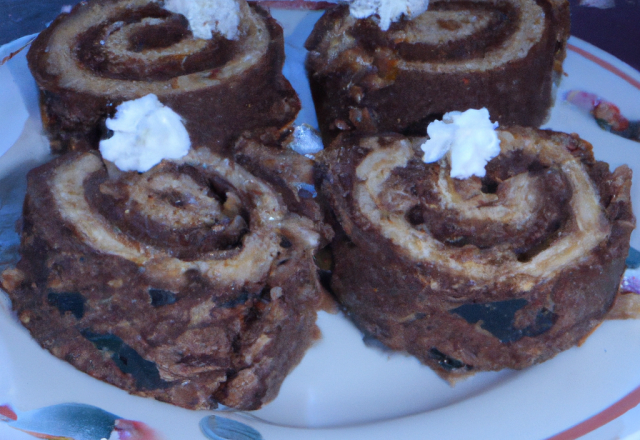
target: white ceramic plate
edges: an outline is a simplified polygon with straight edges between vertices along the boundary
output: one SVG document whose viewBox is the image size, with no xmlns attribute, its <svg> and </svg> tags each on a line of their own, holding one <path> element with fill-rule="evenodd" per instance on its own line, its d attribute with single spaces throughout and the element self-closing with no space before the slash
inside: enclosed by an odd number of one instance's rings
<svg viewBox="0 0 640 440">
<path fill-rule="evenodd" d="M 454 439 L 572 439 L 604 424 L 589 438 L 622 438 L 640 430 L 640 417 L 626 415 L 607 424 L 640 402 L 640 321 L 607 321 L 580 347 L 573 348 L 540 365 L 518 372 L 480 373 L 452 387 L 410 357 L 365 347 L 360 335 L 342 315 L 320 314 L 319 321 L 323 336 L 284 383 L 277 399 L 252 415 L 229 412 L 221 414 L 255 427 L 266 440 L 308 439 L 367 440 L 443 438 Z M 24 411 L 64 402 L 80 402 L 94 405 L 128 419 L 143 421 L 168 439 L 205 439 L 197 423 L 214 412 L 194 412 L 132 395 L 87 376 L 41 349 L 11 314 L 7 298 L 0 291 L 0 405 L 7 404 Z M 17 237 L 13 224 L 19 218 L 27 170 L 49 158 L 48 144 L 41 131 L 35 83 L 27 69 L 24 50 L 0 67 L 0 171 L 0 266 L 15 263 Z M 582 41 L 572 38 L 565 66 L 566 71 L 548 127 L 562 131 L 578 133 L 593 144 L 596 158 L 607 161 L 614 167 L 627 162 L 637 173 L 640 168 L 640 144 L 602 131 L 589 116 L 561 99 L 569 89 L 579 89 L 597 94 L 621 107 L 622 113 L 632 119 L 640 120 L 640 74 L 615 58 Z M 316 124 L 303 67 L 303 43 L 319 13 L 296 11 L 273 11 L 284 24 L 288 51 L 285 72 L 300 94 L 304 107 L 298 121 Z M 0 423 L 0 439 L 33 439 Z M 28 42 L 27 37 L 0 48 L 0 60 Z M 640 206 L 640 185 L 636 179 L 631 193 L 636 207 Z M 631 245 L 640 248 L 640 236 L 634 232 Z"/>
</svg>

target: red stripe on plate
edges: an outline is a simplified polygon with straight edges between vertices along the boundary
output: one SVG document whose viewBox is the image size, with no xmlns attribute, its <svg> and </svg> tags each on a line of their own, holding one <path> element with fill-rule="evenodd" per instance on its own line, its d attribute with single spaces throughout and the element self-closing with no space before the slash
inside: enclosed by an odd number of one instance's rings
<svg viewBox="0 0 640 440">
<path fill-rule="evenodd" d="M 640 402 L 640 386 L 639 386 L 614 404 L 588 419 L 566 430 L 547 439 L 548 440 L 573 440 L 579 437 L 587 434 L 617 418 L 638 405 Z"/>
<path fill-rule="evenodd" d="M 640 82 L 611 64 L 601 59 L 589 52 L 585 50 L 575 46 L 571 44 L 567 44 L 568 49 L 573 51 L 592 61 L 605 69 L 618 76 L 640 90 Z"/>
<path fill-rule="evenodd" d="M 591 432 L 603 426 L 621 416 L 638 405 L 640 402 L 640 385 L 624 397 L 602 411 L 578 424 L 547 439 L 548 440 L 574 440 Z M 616 67 L 585 50 L 571 44 L 567 44 L 568 49 L 573 51 L 595 63 L 614 74 L 618 76 L 640 90 L 640 82 L 633 78 Z"/>
</svg>

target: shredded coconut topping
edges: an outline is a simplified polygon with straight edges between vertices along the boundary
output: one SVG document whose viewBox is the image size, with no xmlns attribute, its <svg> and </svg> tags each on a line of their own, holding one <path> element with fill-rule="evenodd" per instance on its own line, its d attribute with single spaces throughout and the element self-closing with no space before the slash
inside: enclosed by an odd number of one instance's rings
<svg viewBox="0 0 640 440">
<path fill-rule="evenodd" d="M 380 28 L 384 31 L 388 30 L 391 23 L 399 20 L 402 15 L 406 16 L 410 19 L 419 15 L 427 10 L 429 2 L 428 0 L 352 0 L 350 7 L 350 12 L 352 16 L 359 19 L 366 18 L 374 15 L 378 15 Z"/>
<path fill-rule="evenodd" d="M 219 33 L 229 40 L 237 39 L 238 35 L 238 29 L 240 22 L 240 6 L 237 0 L 165 0 L 164 8 L 172 12 L 184 15 L 189 22 L 190 28 L 196 38 L 207 39 L 212 39 L 212 32 Z"/>
<path fill-rule="evenodd" d="M 114 119 L 106 119 L 106 127 L 114 132 L 111 138 L 101 141 L 99 148 L 103 158 L 112 162 L 122 171 L 132 171 L 145 172 L 165 159 L 178 159 L 188 154 L 191 144 L 188 133 L 179 115 L 169 108 L 163 105 L 153 93 L 138 99 L 124 102 L 118 106 Z"/>
<path fill-rule="evenodd" d="M 430 139 L 420 146 L 424 152 L 423 161 L 429 163 L 438 161 L 448 153 L 450 153 L 451 177 L 465 179 L 473 176 L 484 177 L 486 173 L 485 167 L 488 162 L 500 153 L 500 141 L 495 130 L 498 126 L 498 122 L 492 123 L 487 109 L 483 108 L 479 110 L 471 109 L 464 112 L 454 111 L 445 114 L 442 121 L 434 121 L 426 128 Z"/>
<path fill-rule="evenodd" d="M 324 149 L 324 147 L 320 135 L 313 127 L 307 124 L 302 124 L 295 127 L 292 137 L 292 141 L 287 147 L 303 155 L 313 155 Z"/>
</svg>

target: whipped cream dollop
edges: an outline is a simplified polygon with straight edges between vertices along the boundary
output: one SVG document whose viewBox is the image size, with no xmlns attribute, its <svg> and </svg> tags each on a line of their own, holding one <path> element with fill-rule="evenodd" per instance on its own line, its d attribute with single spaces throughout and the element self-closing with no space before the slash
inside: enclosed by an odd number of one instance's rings
<svg viewBox="0 0 640 440">
<path fill-rule="evenodd" d="M 411 19 L 421 14 L 427 10 L 429 2 L 428 0 L 353 0 L 350 4 L 350 14 L 356 18 L 361 19 L 369 17 L 377 14 L 379 17 L 379 27 L 384 31 L 388 30 L 391 23 L 397 21 L 404 15 Z"/>
<path fill-rule="evenodd" d="M 420 146 L 424 152 L 423 161 L 429 163 L 438 161 L 448 153 L 450 153 L 451 177 L 465 179 L 473 176 L 484 177 L 486 173 L 485 167 L 488 162 L 500 153 L 500 141 L 495 130 L 498 126 L 498 122 L 492 123 L 487 109 L 470 109 L 464 112 L 454 111 L 445 114 L 442 121 L 435 121 L 429 124 L 426 131 L 430 138 Z"/>
<path fill-rule="evenodd" d="M 164 106 L 153 93 L 141 98 L 124 102 L 117 107 L 114 119 L 106 119 L 106 127 L 113 131 L 113 136 L 100 142 L 99 148 L 103 158 L 114 163 L 121 171 L 132 171 L 145 172 L 165 159 L 177 159 L 186 155 L 189 151 L 191 144 L 188 133 L 180 116 L 168 107 Z"/>
<path fill-rule="evenodd" d="M 184 15 L 189 22 L 190 29 L 196 38 L 207 39 L 212 39 L 212 32 L 219 33 L 229 40 L 237 39 L 241 13 L 238 0 L 165 0 L 164 9 L 176 13 Z"/>
</svg>

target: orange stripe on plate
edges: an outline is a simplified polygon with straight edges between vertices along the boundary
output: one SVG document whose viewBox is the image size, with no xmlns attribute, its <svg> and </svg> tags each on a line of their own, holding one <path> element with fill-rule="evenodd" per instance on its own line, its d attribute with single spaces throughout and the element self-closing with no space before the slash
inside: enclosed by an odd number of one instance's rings
<svg viewBox="0 0 640 440">
<path fill-rule="evenodd" d="M 548 438 L 547 440 L 574 440 L 595 430 L 603 426 L 621 416 L 628 411 L 637 406 L 640 402 L 640 385 L 624 397 L 599 413 L 568 429 Z M 586 50 L 579 48 L 571 44 L 567 44 L 568 49 L 573 51 L 579 54 L 621 78 L 640 90 L 640 82 L 630 76 L 611 64 L 599 58 Z"/>
<path fill-rule="evenodd" d="M 566 430 L 547 439 L 548 440 L 573 440 L 589 433 L 617 418 L 638 405 L 640 402 L 640 386 L 639 386 L 614 404 L 588 419 Z"/>
<path fill-rule="evenodd" d="M 635 87 L 640 90 L 640 82 L 611 64 L 601 59 L 589 52 L 585 50 L 575 46 L 571 44 L 567 44 L 568 49 L 573 51 L 594 62 L 600 66 L 623 79 Z"/>
</svg>

